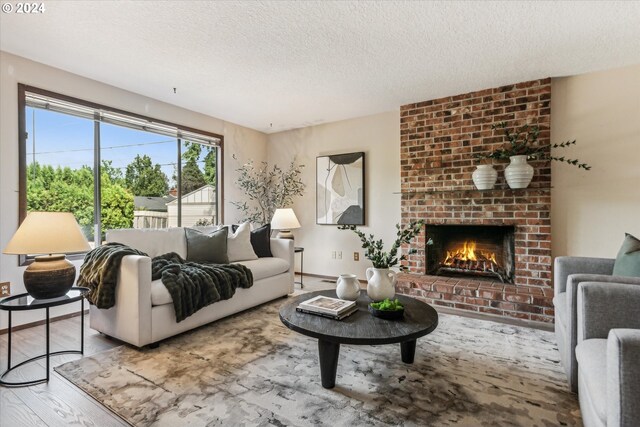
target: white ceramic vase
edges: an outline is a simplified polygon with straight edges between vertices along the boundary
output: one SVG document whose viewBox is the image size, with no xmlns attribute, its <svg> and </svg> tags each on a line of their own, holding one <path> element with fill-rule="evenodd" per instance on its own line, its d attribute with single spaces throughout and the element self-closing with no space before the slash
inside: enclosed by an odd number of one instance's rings
<svg viewBox="0 0 640 427">
<path fill-rule="evenodd" d="M 511 189 L 520 189 L 527 188 L 533 178 L 534 172 L 534 168 L 527 163 L 527 155 L 518 155 L 510 157 L 510 164 L 505 169 L 505 177 L 508 184 Z"/>
<path fill-rule="evenodd" d="M 397 281 L 396 273 L 390 269 L 368 268 L 366 271 L 366 276 L 368 281 L 367 292 L 369 298 L 376 302 L 389 298 L 390 299 L 394 297 L 395 293 L 395 285 Z"/>
<path fill-rule="evenodd" d="M 360 293 L 360 288 L 358 280 L 356 275 L 350 274 L 343 274 L 339 276 L 337 282 L 336 293 L 338 298 L 345 300 L 353 301 L 357 300 Z"/>
<path fill-rule="evenodd" d="M 493 188 L 497 180 L 498 174 L 492 165 L 478 165 L 476 169 L 472 174 L 472 178 L 475 185 L 478 190 L 488 190 Z"/>
</svg>

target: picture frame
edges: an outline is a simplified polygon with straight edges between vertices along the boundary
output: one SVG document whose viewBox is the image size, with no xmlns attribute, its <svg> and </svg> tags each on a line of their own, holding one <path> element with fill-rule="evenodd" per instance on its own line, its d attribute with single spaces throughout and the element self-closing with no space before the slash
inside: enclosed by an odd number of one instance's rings
<svg viewBox="0 0 640 427">
<path fill-rule="evenodd" d="M 365 197 L 365 152 L 354 152 L 350 153 L 318 156 L 316 160 L 316 224 L 321 225 L 365 225 L 366 212 Z"/>
</svg>

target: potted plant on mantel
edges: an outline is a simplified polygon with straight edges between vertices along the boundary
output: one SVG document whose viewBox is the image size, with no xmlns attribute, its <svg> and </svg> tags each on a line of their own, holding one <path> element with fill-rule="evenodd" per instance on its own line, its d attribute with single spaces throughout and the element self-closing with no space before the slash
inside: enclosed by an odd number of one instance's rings
<svg viewBox="0 0 640 427">
<path fill-rule="evenodd" d="M 396 224 L 397 236 L 389 252 L 383 252 L 384 245 L 382 239 L 376 240 L 373 234 L 367 235 L 359 230 L 353 225 L 346 225 L 338 227 L 341 230 L 350 230 L 355 232 L 362 242 L 362 246 L 365 250 L 365 257 L 373 263 L 373 268 L 366 269 L 366 275 L 368 283 L 367 288 L 367 294 L 375 302 L 393 298 L 395 294 L 396 273 L 389 269 L 407 259 L 407 254 L 398 255 L 398 251 L 401 245 L 410 243 L 413 238 L 419 234 L 424 224 L 423 220 L 411 221 L 406 228 L 401 228 L 399 224 Z M 401 272 L 408 268 L 401 264 L 398 267 Z M 408 253 L 411 254 L 416 252 L 415 248 L 411 248 Z M 426 243 L 431 245 L 431 239 Z"/>
<path fill-rule="evenodd" d="M 576 140 L 563 142 L 558 144 L 537 144 L 540 131 L 539 126 L 526 124 L 518 128 L 512 134 L 505 121 L 491 126 L 493 130 L 502 129 L 508 142 L 501 147 L 487 154 L 477 154 L 476 158 L 481 160 L 488 159 L 510 159 L 510 163 L 505 169 L 505 178 L 510 188 L 515 189 L 527 188 L 533 177 L 534 169 L 526 160 L 551 160 L 563 162 L 589 171 L 592 167 L 575 159 L 552 156 L 551 149 L 558 148 L 565 148 L 576 144 Z M 493 188 L 497 177 L 497 173 L 490 164 L 479 165 L 472 177 L 475 185 L 480 190 Z"/>
</svg>

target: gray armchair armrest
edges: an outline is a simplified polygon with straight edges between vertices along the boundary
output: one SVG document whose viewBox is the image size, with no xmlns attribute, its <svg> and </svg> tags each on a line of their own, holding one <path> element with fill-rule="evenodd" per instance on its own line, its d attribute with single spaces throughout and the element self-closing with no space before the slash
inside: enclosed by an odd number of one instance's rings
<svg viewBox="0 0 640 427">
<path fill-rule="evenodd" d="M 555 296 L 566 291 L 567 281 L 570 274 L 587 274 L 612 275 L 615 259 L 604 258 L 574 257 L 564 256 L 562 257 L 556 257 L 554 263 L 554 292 Z"/>
<path fill-rule="evenodd" d="M 609 332 L 607 346 L 607 425 L 627 427 L 637 426 L 640 419 L 640 329 L 614 329 Z"/>
<path fill-rule="evenodd" d="M 625 328 L 640 329 L 640 286 L 629 284 L 590 282 L 579 283 L 577 296 L 578 314 L 578 342 L 593 338 L 608 338 L 610 330 L 617 328 Z"/>
</svg>

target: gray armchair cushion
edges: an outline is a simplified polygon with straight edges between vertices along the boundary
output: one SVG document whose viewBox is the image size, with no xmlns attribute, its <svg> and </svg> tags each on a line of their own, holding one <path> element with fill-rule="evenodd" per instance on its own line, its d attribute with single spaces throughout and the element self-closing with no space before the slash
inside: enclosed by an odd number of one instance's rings
<svg viewBox="0 0 640 427">
<path fill-rule="evenodd" d="M 611 258 L 575 257 L 564 256 L 555 258 L 554 265 L 554 292 L 556 296 L 560 293 L 566 292 L 567 280 L 569 275 L 578 273 L 587 274 L 612 275 L 615 259 Z"/>
<path fill-rule="evenodd" d="M 608 396 L 607 411 L 607 425 L 627 427 L 637 426 L 640 420 L 640 329 L 614 329 L 609 332 L 607 343 L 607 392 Z"/>
<path fill-rule="evenodd" d="M 592 282 L 584 282 L 579 284 L 577 297 L 578 327 L 577 336 L 578 342 L 594 338 L 607 338 L 610 330 L 617 328 L 627 328 L 640 329 L 640 286 L 632 284 Z"/>
<path fill-rule="evenodd" d="M 626 283 L 640 285 L 640 278 L 635 278 L 605 275 L 591 274 L 570 274 L 567 279 L 566 293 L 565 294 L 567 315 L 565 321 L 566 333 L 566 345 L 559 342 L 559 350 L 565 353 L 561 360 L 569 362 L 564 366 L 572 390 L 577 392 L 577 363 L 575 355 L 575 347 L 578 342 L 577 301 L 578 285 L 583 282 L 597 282 L 614 284 L 619 283 Z M 610 264 L 612 269 L 613 259 Z"/>
<path fill-rule="evenodd" d="M 580 343 L 576 348 L 575 352 L 579 366 L 580 378 L 580 394 L 587 393 L 588 396 L 581 396 L 581 406 L 590 406 L 603 424 L 606 423 L 607 417 L 607 339 L 589 339 Z"/>
</svg>

